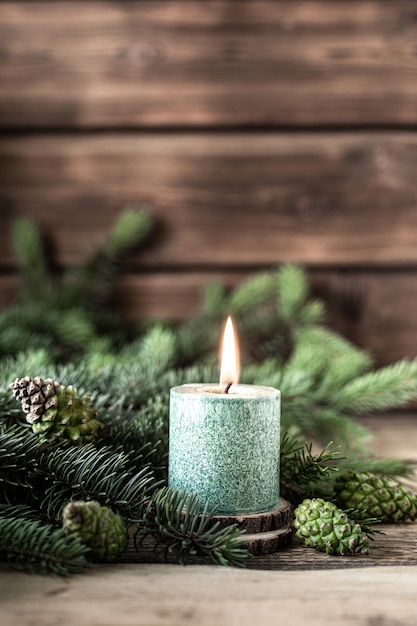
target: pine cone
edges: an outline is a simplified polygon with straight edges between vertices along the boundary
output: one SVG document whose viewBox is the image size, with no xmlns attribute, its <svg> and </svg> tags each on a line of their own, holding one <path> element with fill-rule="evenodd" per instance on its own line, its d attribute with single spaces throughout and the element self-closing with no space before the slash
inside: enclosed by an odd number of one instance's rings
<svg viewBox="0 0 417 626">
<path fill-rule="evenodd" d="M 368 472 L 361 473 L 353 471 L 349 471 L 338 478 L 335 485 L 336 497 L 337 504 L 344 508 L 351 508 L 358 512 L 357 516 L 359 520 L 369 517 L 374 517 L 385 523 L 394 523 L 402 521 L 417 519 L 417 496 L 400 484 L 385 475 Z"/>
<path fill-rule="evenodd" d="M 77 391 L 74 387 L 61 385 L 52 379 L 34 378 L 26 377 L 16 379 L 10 386 L 16 398 L 21 402 L 22 408 L 26 416 L 26 421 L 32 425 L 32 431 L 40 436 L 41 441 L 49 442 L 57 438 L 70 441 L 77 444 L 82 444 L 93 440 L 97 432 L 102 426 L 97 417 L 97 411 L 93 408 L 88 406 L 91 398 L 77 398 Z"/>
<path fill-rule="evenodd" d="M 123 519 L 109 508 L 101 505 L 95 501 L 75 501 L 67 504 L 63 511 L 63 526 L 68 533 L 76 535 L 90 550 L 89 559 L 95 562 L 117 562 L 127 547 L 128 537 L 126 524 Z"/>
<path fill-rule="evenodd" d="M 320 498 L 306 499 L 295 509 L 295 517 L 294 526 L 296 530 L 296 536 L 302 538 L 307 546 L 312 547 L 332 555 L 361 554 L 369 554 L 369 544 L 367 535 L 363 531 L 360 525 L 349 519 L 346 513 L 339 509 L 335 505 Z"/>
</svg>

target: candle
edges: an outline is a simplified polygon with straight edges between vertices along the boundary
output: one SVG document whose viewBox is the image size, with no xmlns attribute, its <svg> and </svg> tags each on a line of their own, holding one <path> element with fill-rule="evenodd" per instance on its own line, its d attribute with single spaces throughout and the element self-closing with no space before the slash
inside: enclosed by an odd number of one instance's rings
<svg viewBox="0 0 417 626">
<path fill-rule="evenodd" d="M 211 505 L 217 507 L 217 514 L 236 515 L 261 513 L 274 509 L 279 499 L 280 392 L 273 387 L 238 384 L 239 357 L 232 324 L 229 317 L 225 330 L 223 343 L 220 384 L 187 384 L 171 389 L 169 455 L 169 485 L 174 488 L 197 494 L 205 504 L 208 499 Z"/>
</svg>

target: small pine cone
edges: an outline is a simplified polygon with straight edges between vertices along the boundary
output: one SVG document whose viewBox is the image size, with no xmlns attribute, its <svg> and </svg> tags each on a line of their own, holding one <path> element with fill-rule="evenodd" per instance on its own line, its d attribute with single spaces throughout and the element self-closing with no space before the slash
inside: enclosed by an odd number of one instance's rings
<svg viewBox="0 0 417 626">
<path fill-rule="evenodd" d="M 351 508 L 355 510 L 355 515 L 359 520 L 374 516 L 384 523 L 395 523 L 410 520 L 417 520 L 417 496 L 411 492 L 404 486 L 396 482 L 386 475 L 369 472 L 361 472 L 349 471 L 338 478 L 335 485 L 336 497 L 337 504 L 344 508 Z"/>
<path fill-rule="evenodd" d="M 109 508 L 101 505 L 95 501 L 75 501 L 67 504 L 63 511 L 63 526 L 68 533 L 76 535 L 90 550 L 90 560 L 94 562 L 117 562 L 127 547 L 128 537 L 127 528 L 123 519 Z"/>
<path fill-rule="evenodd" d="M 368 537 L 359 524 L 349 519 L 346 513 L 339 509 L 335 505 L 320 498 L 306 499 L 295 509 L 294 527 L 296 530 L 296 536 L 303 539 L 305 544 L 318 550 L 333 555 L 369 554 L 369 546 Z"/>
<path fill-rule="evenodd" d="M 16 379 L 10 386 L 15 396 L 21 403 L 22 409 L 26 415 L 26 421 L 32 425 L 33 432 L 39 435 L 41 441 L 48 442 L 57 438 L 77 444 L 91 442 L 102 425 L 97 418 L 97 411 L 89 406 L 91 398 L 78 398 L 75 387 L 62 385 L 50 379 L 24 377 Z"/>
</svg>

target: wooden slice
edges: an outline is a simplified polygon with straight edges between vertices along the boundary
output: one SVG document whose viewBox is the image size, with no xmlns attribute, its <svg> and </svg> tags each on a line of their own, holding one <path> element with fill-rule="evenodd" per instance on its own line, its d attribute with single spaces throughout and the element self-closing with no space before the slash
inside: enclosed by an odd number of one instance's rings
<svg viewBox="0 0 417 626">
<path fill-rule="evenodd" d="M 242 537 L 242 542 L 244 542 L 249 552 L 253 555 L 269 554 L 285 548 L 289 546 L 292 540 L 293 532 L 293 527 L 291 522 L 288 525 L 277 530 L 252 534 L 244 534 Z"/>
<path fill-rule="evenodd" d="M 230 525 L 235 524 L 241 529 L 246 531 L 248 534 L 268 532 L 277 530 L 287 526 L 292 521 L 292 507 L 290 503 L 282 498 L 280 498 L 275 508 L 266 512 L 247 515 L 215 515 L 212 522 L 219 522 L 219 528 L 223 528 Z"/>
<path fill-rule="evenodd" d="M 280 498 L 276 507 L 269 511 L 261 513 L 246 515 L 222 515 L 214 516 L 213 523 L 219 522 L 219 528 L 223 528 L 230 525 L 235 524 L 240 529 L 246 532 L 242 536 L 242 540 L 251 554 L 256 555 L 271 553 L 286 547 L 291 543 L 293 532 L 293 510 L 291 504 L 282 498 Z"/>
</svg>

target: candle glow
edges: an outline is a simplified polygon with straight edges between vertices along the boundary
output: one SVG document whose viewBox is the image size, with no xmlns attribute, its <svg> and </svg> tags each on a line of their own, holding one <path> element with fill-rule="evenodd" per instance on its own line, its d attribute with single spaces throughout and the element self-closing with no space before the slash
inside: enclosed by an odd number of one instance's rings
<svg viewBox="0 0 417 626">
<path fill-rule="evenodd" d="M 226 323 L 223 336 L 221 355 L 220 384 L 234 384 L 238 383 L 240 371 L 240 366 L 239 349 L 236 335 L 231 317 L 229 316 Z"/>
</svg>

